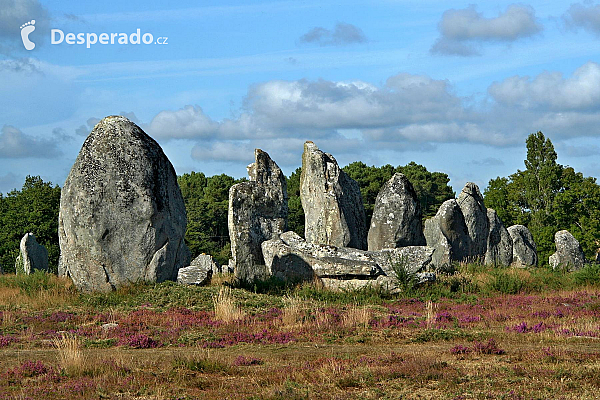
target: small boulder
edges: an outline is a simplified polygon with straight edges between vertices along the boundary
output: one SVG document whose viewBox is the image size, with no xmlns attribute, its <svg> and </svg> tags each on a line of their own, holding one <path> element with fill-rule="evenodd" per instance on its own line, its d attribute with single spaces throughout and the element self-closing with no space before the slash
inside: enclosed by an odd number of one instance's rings
<svg viewBox="0 0 600 400">
<path fill-rule="evenodd" d="M 349 177 L 338 165 L 334 157 L 330 154 L 322 152 L 313 142 L 307 141 L 304 145 L 304 151 L 302 157 L 302 169 L 300 181 L 300 196 L 305 216 L 305 238 L 310 243 L 353 248 L 367 250 L 367 240 L 366 217 L 358 183 Z"/>
<path fill-rule="evenodd" d="M 17 274 L 22 273 L 28 275 L 32 273 L 36 270 L 48 271 L 48 251 L 44 246 L 38 243 L 34 234 L 32 233 L 27 233 L 22 237 L 20 244 L 20 253 L 16 260 L 15 269 Z"/>
<path fill-rule="evenodd" d="M 189 266 L 196 266 L 200 268 L 208 270 L 212 270 L 213 275 L 217 274 L 222 273 L 222 267 L 217 260 L 210 255 L 203 253 L 193 259 Z"/>
<path fill-rule="evenodd" d="M 405 175 L 397 173 L 385 183 L 376 198 L 368 236 L 368 247 L 370 251 L 410 246 L 425 246 L 425 239 L 422 228 L 422 214 L 419 200 L 412 185 Z"/>
<path fill-rule="evenodd" d="M 534 241 L 533 237 L 528 228 L 522 225 L 513 225 L 507 229 L 509 234 L 510 234 L 513 246 L 513 266 L 520 267 L 537 266 L 538 262 L 537 251 L 537 247 Z"/>
<path fill-rule="evenodd" d="M 255 153 L 255 163 L 248 165 L 248 172 L 251 181 L 236 184 L 231 187 L 229 193 L 228 224 L 233 262 L 236 279 L 242 282 L 250 283 L 256 280 L 263 280 L 270 276 L 264 265 L 261 243 L 272 238 L 276 237 L 287 229 L 288 201 L 286 176 L 266 152 L 256 148 Z"/>
<path fill-rule="evenodd" d="M 487 213 L 489 231 L 487 241 L 487 249 L 485 255 L 485 264 L 497 266 L 498 265 L 507 266 L 511 265 L 513 258 L 513 246 L 511 237 L 508 231 L 502 223 L 495 210 L 487 208 Z"/>
<path fill-rule="evenodd" d="M 471 244 L 471 239 L 460 207 L 455 199 L 451 199 L 444 202 L 440 207 L 435 216 L 425 221 L 424 235 L 426 239 L 427 246 L 434 248 L 433 258 L 432 262 L 436 269 L 444 269 L 449 267 L 452 262 L 457 261 L 462 261 L 468 258 L 470 254 Z"/>
<path fill-rule="evenodd" d="M 487 250 L 487 241 L 489 230 L 489 225 L 487 211 L 484 205 L 483 198 L 477 185 L 471 182 L 467 182 L 458 197 L 457 202 L 462 212 L 467 229 L 471 244 L 470 255 L 472 259 L 483 259 Z"/>
<path fill-rule="evenodd" d="M 580 244 L 568 230 L 563 230 L 556 232 L 555 237 L 556 252 L 549 257 L 549 264 L 554 269 L 563 268 L 567 270 L 578 270 L 584 267 L 586 261 L 584 253 Z"/>
<path fill-rule="evenodd" d="M 177 279 L 177 283 L 181 284 L 201 286 L 209 284 L 211 280 L 213 273 L 213 269 L 206 269 L 205 267 L 196 265 L 190 265 L 190 266 L 179 269 Z"/>
</svg>

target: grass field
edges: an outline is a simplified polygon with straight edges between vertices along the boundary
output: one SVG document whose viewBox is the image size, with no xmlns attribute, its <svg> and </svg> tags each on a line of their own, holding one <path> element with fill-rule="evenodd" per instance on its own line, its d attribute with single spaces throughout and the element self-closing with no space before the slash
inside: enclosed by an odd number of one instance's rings
<svg viewBox="0 0 600 400">
<path fill-rule="evenodd" d="M 41 273 L 28 276 L 0 276 L 0 399 L 194 399 L 198 398 L 237 399 L 586 399 L 600 398 L 600 268 L 595 265 L 573 274 L 541 268 L 529 270 L 489 269 L 474 264 L 457 266 L 458 271 L 426 287 L 417 288 L 407 285 L 404 294 L 393 297 L 374 290 L 336 293 L 324 290 L 313 284 L 294 287 L 260 285 L 250 290 L 232 287 L 227 276 L 217 277 L 210 287 L 183 287 L 170 282 L 154 285 L 137 284 L 106 294 L 78 294 L 68 280 Z"/>
</svg>

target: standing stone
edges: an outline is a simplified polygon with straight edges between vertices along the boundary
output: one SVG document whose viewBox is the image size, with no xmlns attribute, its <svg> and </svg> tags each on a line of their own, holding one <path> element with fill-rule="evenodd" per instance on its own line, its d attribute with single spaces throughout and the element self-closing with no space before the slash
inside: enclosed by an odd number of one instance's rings
<svg viewBox="0 0 600 400">
<path fill-rule="evenodd" d="M 513 257 L 513 246 L 511 236 L 499 218 L 495 210 L 487 208 L 487 213 L 489 231 L 487 241 L 487 250 L 485 254 L 485 264 L 497 266 L 497 265 L 508 266 L 512 263 Z"/>
<path fill-rule="evenodd" d="M 22 237 L 20 244 L 20 252 L 15 265 L 16 274 L 23 273 L 28 275 L 37 270 L 48 271 L 48 251 L 44 246 L 38 243 L 33 233 L 27 233 Z"/>
<path fill-rule="evenodd" d="M 457 201 L 463 215 L 471 242 L 471 251 L 470 256 L 474 259 L 483 259 L 487 250 L 487 240 L 489 231 L 489 227 L 487 211 L 484 205 L 483 198 L 477 185 L 471 182 L 467 182 L 458 197 Z"/>
<path fill-rule="evenodd" d="M 368 236 L 368 247 L 370 251 L 410 246 L 421 246 L 425 244 L 425 239 L 422 228 L 422 214 L 419 200 L 412 185 L 405 175 L 397 173 L 385 183 L 376 198 L 374 209 Z"/>
<path fill-rule="evenodd" d="M 455 199 L 451 199 L 444 202 L 440 207 L 435 216 L 425 221 L 424 235 L 426 239 L 427 246 L 435 248 L 432 262 L 437 269 L 447 268 L 454 261 L 463 261 L 470 255 L 471 241 L 463 215 L 459 206 Z"/>
<path fill-rule="evenodd" d="M 281 170 L 265 151 L 255 149 L 255 162 L 247 167 L 250 180 L 232 186 L 229 192 L 228 224 L 235 275 L 239 281 L 250 283 L 256 280 L 264 280 L 270 276 L 265 264 L 261 247 L 261 243 L 276 237 L 287 230 L 288 200 L 286 178 Z"/>
<path fill-rule="evenodd" d="M 307 141 L 304 145 L 304 151 L 302 157 L 302 169 L 300 181 L 300 195 L 305 217 L 305 237 L 308 242 L 316 244 L 323 244 L 341 247 L 348 247 L 367 250 L 366 217 L 358 183 L 349 177 L 344 171 L 340 169 L 334 157 L 330 154 L 322 152 L 313 142 Z"/>
<path fill-rule="evenodd" d="M 166 280 L 176 280 L 179 268 L 189 265 L 190 254 L 184 242 L 187 221 L 184 203 L 173 167 L 159 145 L 134 123 L 122 116 L 109 116 L 100 121 L 86 139 L 62 189 L 59 219 L 59 240 L 61 252 L 60 274 L 70 276 L 78 289 L 88 291 L 108 291 L 132 282 L 143 281 L 160 282 Z"/>
<path fill-rule="evenodd" d="M 569 270 L 578 270 L 584 267 L 585 261 L 585 256 L 580 244 L 568 230 L 563 230 L 556 232 L 555 237 L 556 252 L 549 257 L 549 264 L 553 269 L 562 268 Z"/>
<path fill-rule="evenodd" d="M 513 246 L 513 264 L 518 267 L 537 266 L 538 262 L 537 252 L 537 248 L 532 235 L 526 227 L 522 225 L 514 225 L 508 228 L 508 231 L 511 237 Z"/>
</svg>

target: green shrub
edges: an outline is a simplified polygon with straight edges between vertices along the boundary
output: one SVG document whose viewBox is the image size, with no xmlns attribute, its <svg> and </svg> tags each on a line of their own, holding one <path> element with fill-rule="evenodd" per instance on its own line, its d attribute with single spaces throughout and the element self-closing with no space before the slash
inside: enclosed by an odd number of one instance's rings
<svg viewBox="0 0 600 400">
<path fill-rule="evenodd" d="M 573 278 L 576 284 L 581 285 L 596 285 L 600 284 L 600 264 L 595 263 L 591 264 L 588 264 L 580 270 L 573 273 Z"/>
</svg>

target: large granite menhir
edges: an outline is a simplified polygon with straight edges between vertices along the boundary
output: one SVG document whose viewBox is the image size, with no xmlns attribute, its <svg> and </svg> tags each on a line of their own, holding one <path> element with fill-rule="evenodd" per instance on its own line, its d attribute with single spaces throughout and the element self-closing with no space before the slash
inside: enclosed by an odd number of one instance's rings
<svg viewBox="0 0 600 400">
<path fill-rule="evenodd" d="M 304 151 L 302 157 L 302 169 L 300 181 L 300 195 L 305 217 L 305 237 L 308 243 L 330 245 L 340 247 L 348 247 L 367 250 L 367 241 L 366 218 L 358 183 L 349 177 L 338 165 L 334 157 L 330 154 L 322 152 L 313 142 L 307 141 L 304 145 Z"/>
<path fill-rule="evenodd" d="M 537 249 L 533 236 L 526 226 L 518 224 L 509 227 L 508 232 L 511 238 L 513 246 L 513 265 L 517 267 L 524 267 L 537 266 L 538 262 Z"/>
<path fill-rule="evenodd" d="M 384 184 L 377 196 L 368 234 L 368 247 L 370 251 L 410 246 L 421 246 L 426 245 L 422 227 L 422 214 L 419 200 L 412 185 L 406 176 L 397 172 L 393 177 Z"/>
<path fill-rule="evenodd" d="M 236 280 L 247 283 L 268 278 L 269 274 L 266 269 L 261 247 L 261 243 L 279 235 L 287 230 L 288 200 L 286 178 L 281 170 L 265 151 L 255 149 L 255 162 L 247 167 L 250 180 L 231 186 L 229 193 L 228 225 L 231 244 L 232 258 Z"/>
<path fill-rule="evenodd" d="M 134 123 L 122 116 L 109 116 L 100 121 L 86 139 L 61 191 L 59 222 L 59 240 L 61 252 L 59 275 L 69 275 L 78 289 L 86 291 L 108 291 L 132 282 L 175 280 L 179 269 L 190 264 L 190 254 L 184 242 L 187 221 L 184 203 L 177 181 L 176 172 L 159 145 Z"/>
<path fill-rule="evenodd" d="M 482 196 L 477 185 L 471 182 L 467 182 L 458 197 L 457 202 L 463 215 L 470 239 L 471 246 L 470 251 L 471 260 L 479 259 L 483 259 L 487 249 L 487 239 L 489 231 L 489 224 L 487 212 Z"/>
</svg>

